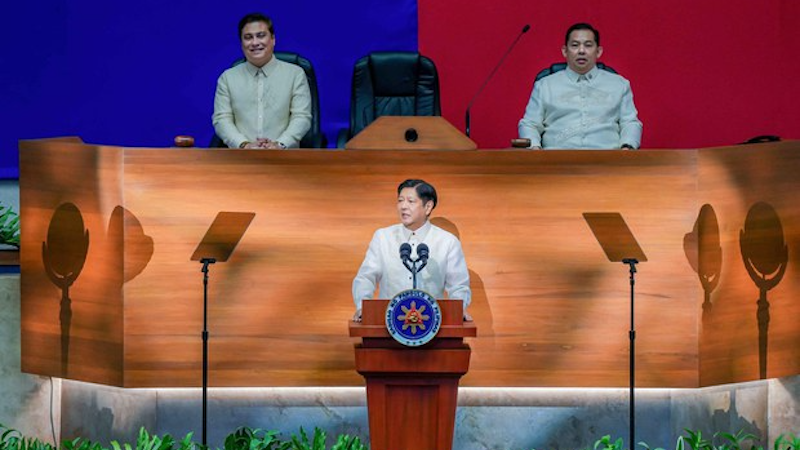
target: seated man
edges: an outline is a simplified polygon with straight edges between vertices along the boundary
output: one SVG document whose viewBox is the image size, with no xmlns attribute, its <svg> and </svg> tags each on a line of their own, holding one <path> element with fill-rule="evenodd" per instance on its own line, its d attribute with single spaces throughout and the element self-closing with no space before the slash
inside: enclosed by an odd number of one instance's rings
<svg viewBox="0 0 800 450">
<path fill-rule="evenodd" d="M 275 38 L 273 24 L 270 18 L 258 13 L 252 13 L 242 18 L 238 27 L 242 48 L 246 61 L 227 70 L 219 77 L 214 102 L 213 124 L 217 135 L 229 148 L 259 148 L 272 149 L 296 147 L 311 125 L 311 100 L 309 86 L 304 71 L 298 66 L 278 60 L 274 55 Z"/>
<path fill-rule="evenodd" d="M 598 31 L 588 24 L 578 23 L 568 29 L 562 51 L 567 63 L 566 69 L 540 79 L 535 84 L 523 117 L 519 122 L 518 129 L 520 138 L 531 139 L 530 148 L 589 149 L 637 149 L 641 144 L 642 124 L 638 119 L 629 82 L 624 77 L 596 68 L 597 60 L 603 52 Z"/>
<path fill-rule="evenodd" d="M 446 290 L 449 299 L 462 299 L 465 311 L 471 300 L 471 291 L 469 285 L 469 274 L 460 242 L 454 235 L 430 223 L 428 219 L 438 200 L 435 188 L 424 180 L 405 180 L 398 187 L 397 208 L 401 223 L 377 230 L 371 241 L 364 260 L 353 282 L 353 297 L 357 310 L 352 320 L 361 321 L 362 300 L 373 298 L 376 286 L 379 286 L 379 298 L 391 298 L 405 290 L 412 289 L 413 283 L 411 274 L 404 265 L 399 255 L 400 246 L 408 242 L 412 248 L 412 257 L 416 255 L 417 245 L 424 243 L 429 247 L 428 263 L 417 275 L 417 287 L 436 298 L 442 298 Z M 464 320 L 472 320 L 465 312 Z"/>
</svg>

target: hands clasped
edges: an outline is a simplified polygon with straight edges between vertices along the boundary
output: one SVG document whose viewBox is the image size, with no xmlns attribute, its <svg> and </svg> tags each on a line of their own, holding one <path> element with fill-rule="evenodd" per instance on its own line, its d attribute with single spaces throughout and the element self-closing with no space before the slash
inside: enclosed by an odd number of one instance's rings
<svg viewBox="0 0 800 450">
<path fill-rule="evenodd" d="M 248 142 L 244 145 L 243 149 L 281 149 L 285 148 L 280 142 L 271 140 L 267 138 L 260 138 L 255 142 Z"/>
</svg>

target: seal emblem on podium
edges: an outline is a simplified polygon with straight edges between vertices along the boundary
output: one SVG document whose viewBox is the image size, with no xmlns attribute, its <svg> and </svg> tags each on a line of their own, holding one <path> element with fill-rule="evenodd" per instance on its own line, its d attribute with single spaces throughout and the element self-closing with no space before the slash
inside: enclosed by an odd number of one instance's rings
<svg viewBox="0 0 800 450">
<path fill-rule="evenodd" d="M 412 347 L 424 345 L 433 339 L 439 331 L 442 320 L 441 311 L 435 298 L 426 292 L 418 289 L 409 289 L 396 294 L 390 301 L 386 310 L 386 325 L 390 335 L 401 344 Z"/>
</svg>

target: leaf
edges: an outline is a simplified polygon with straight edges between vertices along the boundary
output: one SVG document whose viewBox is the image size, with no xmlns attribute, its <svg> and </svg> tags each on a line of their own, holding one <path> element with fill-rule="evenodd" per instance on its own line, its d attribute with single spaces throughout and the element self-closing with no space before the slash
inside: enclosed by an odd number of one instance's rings
<svg viewBox="0 0 800 450">
<path fill-rule="evenodd" d="M 361 441 L 359 437 L 355 436 L 350 436 L 346 434 L 338 435 L 337 441 L 331 449 L 332 450 L 365 450 L 368 448 Z"/>
<path fill-rule="evenodd" d="M 689 429 L 685 429 L 685 432 L 689 435 L 683 440 L 687 442 L 692 450 L 711 450 L 713 447 L 710 441 L 703 439 L 701 430 L 695 432 Z"/>
<path fill-rule="evenodd" d="M 189 432 L 183 439 L 180 443 L 180 449 L 183 450 L 193 450 L 195 446 L 194 442 L 192 441 L 193 433 Z"/>
<path fill-rule="evenodd" d="M 600 439 L 596 441 L 594 445 L 594 449 L 597 450 L 602 444 L 602 448 L 604 449 L 608 448 L 608 445 L 610 441 L 610 435 L 605 435 L 600 438 Z"/>
<path fill-rule="evenodd" d="M 647 442 L 641 441 L 637 444 L 640 446 L 646 449 L 647 450 L 666 450 L 660 447 L 652 448 L 646 443 Z"/>
<path fill-rule="evenodd" d="M 325 442 L 326 438 L 326 433 L 321 429 L 315 426 L 314 435 L 314 439 L 313 450 L 325 450 L 326 448 Z"/>
<path fill-rule="evenodd" d="M 800 450 L 800 434 L 796 435 L 789 433 L 779 435 L 774 444 L 773 449 L 776 450 Z"/>
</svg>

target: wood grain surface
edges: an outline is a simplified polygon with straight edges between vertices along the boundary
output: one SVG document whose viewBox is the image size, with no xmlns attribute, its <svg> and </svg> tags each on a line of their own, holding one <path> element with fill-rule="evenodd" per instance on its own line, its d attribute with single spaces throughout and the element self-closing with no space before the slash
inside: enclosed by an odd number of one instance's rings
<svg viewBox="0 0 800 450">
<path fill-rule="evenodd" d="M 364 151 L 318 150 L 274 151 L 122 148 L 47 141 L 21 143 L 22 303 L 22 362 L 24 371 L 129 387 L 201 385 L 202 273 L 190 257 L 218 211 L 254 212 L 255 218 L 228 262 L 212 265 L 209 278 L 210 386 L 347 386 L 364 384 L 356 369 L 348 324 L 354 309 L 350 286 L 375 229 L 396 223 L 396 186 L 406 178 L 423 178 L 437 187 L 440 200 L 432 221 L 460 236 L 470 271 L 477 338 L 468 339 L 473 354 L 463 386 L 627 386 L 628 380 L 629 279 L 627 266 L 609 262 L 582 216 L 587 212 L 620 212 L 649 259 L 639 266 L 636 281 L 637 387 L 692 387 L 759 378 L 758 339 L 754 309 L 760 293 L 746 272 L 738 249 L 740 232 L 752 203 L 767 202 L 779 213 L 790 259 L 782 282 L 767 293 L 772 304 L 768 377 L 800 374 L 797 253 L 800 248 L 800 207 L 795 199 L 800 162 L 798 142 L 682 151 Z M 66 202 L 78 207 L 91 240 L 83 272 L 69 289 L 73 313 L 68 374 L 61 370 L 59 304 L 62 293 L 44 274 L 42 251 L 55 210 Z M 702 204 L 711 203 L 719 216 L 723 266 L 719 284 L 712 293 L 716 318 L 701 344 L 704 291 L 685 247 L 686 236 L 692 233 Z"/>
<path fill-rule="evenodd" d="M 452 151 L 475 150 L 477 145 L 445 119 L 439 116 L 381 116 L 345 144 L 345 148 L 349 150 L 447 150 Z"/>
</svg>

